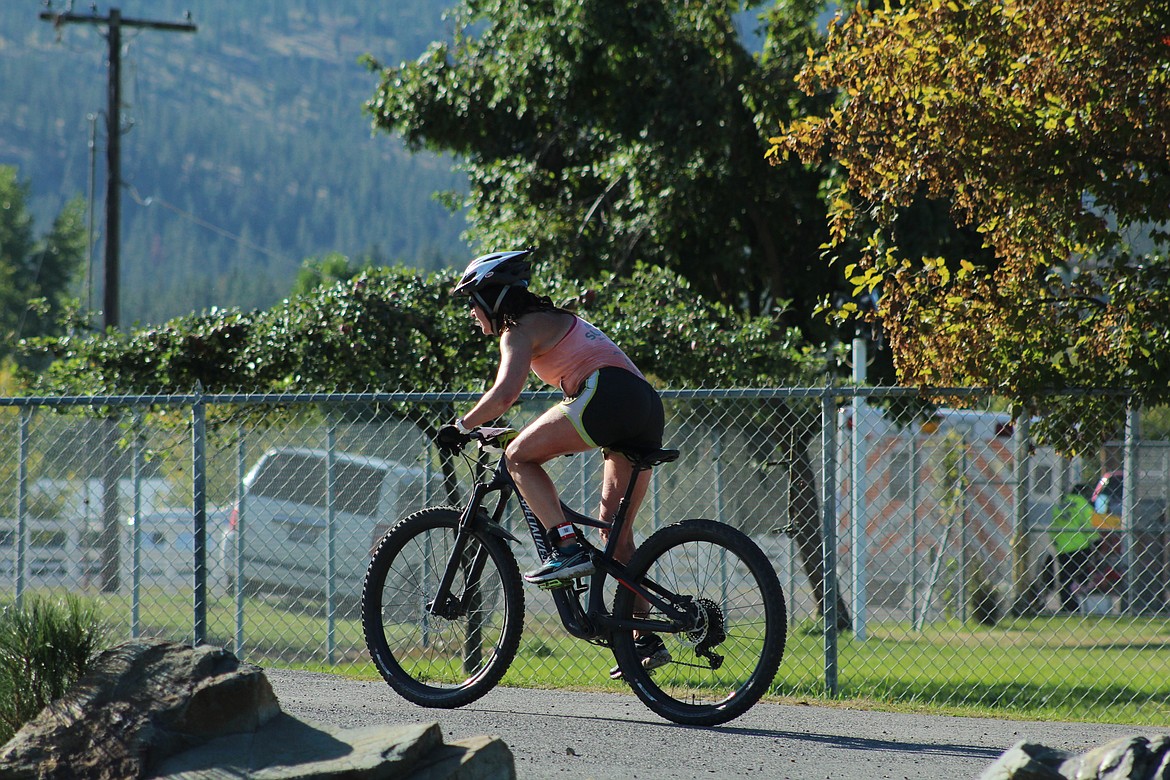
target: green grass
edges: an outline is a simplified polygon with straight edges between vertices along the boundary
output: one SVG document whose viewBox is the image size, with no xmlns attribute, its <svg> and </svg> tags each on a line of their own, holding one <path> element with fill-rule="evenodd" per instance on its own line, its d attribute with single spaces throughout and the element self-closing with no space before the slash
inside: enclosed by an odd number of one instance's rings
<svg viewBox="0 0 1170 780">
<path fill-rule="evenodd" d="M 785 654 L 770 700 L 812 702 L 878 709 L 1003 718 L 1101 722 L 1163 726 L 1170 718 L 1170 620 L 1109 617 L 1051 617 L 1002 621 L 994 628 L 953 623 L 932 624 L 919 634 L 903 624 L 871 624 L 864 642 L 846 633 L 839 637 L 838 696 L 825 696 L 823 641 L 816 627 L 791 626 Z M 332 663 L 328 662 L 329 639 L 319 607 L 248 598 L 242 659 L 264 666 L 280 666 L 335 673 L 358 679 L 377 679 L 377 672 L 368 660 L 360 623 L 352 614 L 335 620 Z M 518 656 L 501 683 L 508 686 L 625 692 L 626 686 L 607 677 L 614 660 L 609 650 L 570 637 L 554 622 L 542 623 L 529 613 Z M 144 590 L 140 607 L 140 634 L 190 642 L 192 613 L 191 595 Z M 234 650 L 235 602 L 231 597 L 214 597 L 207 606 L 209 642 Z M 130 636 L 129 599 L 103 596 L 100 607 L 116 638 Z"/>
<path fill-rule="evenodd" d="M 873 627 L 863 642 L 846 633 L 839 638 L 839 699 L 886 709 L 923 709 L 954 714 L 1051 720 L 1077 720 L 1137 724 L 1164 724 L 1170 717 L 1170 622 L 1149 619 L 1052 617 L 1003 621 L 995 628 L 972 628 L 953 623 L 934 625 L 919 634 L 899 625 Z M 798 634 L 791 637 L 777 692 L 788 697 L 813 698 L 824 695 L 823 641 L 819 635 Z"/>
</svg>

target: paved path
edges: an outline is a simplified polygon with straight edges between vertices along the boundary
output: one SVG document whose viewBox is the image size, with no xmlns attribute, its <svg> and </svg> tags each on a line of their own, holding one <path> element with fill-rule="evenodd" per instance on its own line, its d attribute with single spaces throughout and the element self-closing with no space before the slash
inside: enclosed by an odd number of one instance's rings
<svg viewBox="0 0 1170 780">
<path fill-rule="evenodd" d="M 1023 739 L 1074 752 L 1083 752 L 1118 737 L 1136 734 L 1170 733 L 1170 729 L 1149 729 L 1111 725 L 1028 722 L 871 712 L 832 707 L 761 704 L 728 725 L 712 728 L 681 727 L 659 719 L 631 695 L 499 688 L 473 704 L 457 710 L 428 710 L 406 702 L 381 682 L 357 682 L 329 675 L 273 669 L 265 671 L 285 711 L 301 719 L 344 728 L 380 722 L 391 724 L 439 722 L 447 741 L 485 734 L 500 736 L 514 753 L 519 780 L 558 778 L 610 780 L 661 779 L 790 778 L 794 780 L 871 778 L 973 780 L 1006 749 Z"/>
</svg>

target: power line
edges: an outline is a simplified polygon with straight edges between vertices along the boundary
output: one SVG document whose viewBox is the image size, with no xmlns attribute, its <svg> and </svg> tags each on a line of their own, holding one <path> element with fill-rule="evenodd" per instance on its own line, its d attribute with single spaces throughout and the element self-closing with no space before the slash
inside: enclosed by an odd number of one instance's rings
<svg viewBox="0 0 1170 780">
<path fill-rule="evenodd" d="M 197 225 L 232 241 L 242 246 L 283 262 L 295 262 L 292 258 L 261 246 L 239 235 L 206 220 L 156 195 L 143 197 L 133 185 L 128 185 L 127 189 L 136 203 L 144 207 L 148 207 L 157 204 L 179 215 Z"/>
</svg>

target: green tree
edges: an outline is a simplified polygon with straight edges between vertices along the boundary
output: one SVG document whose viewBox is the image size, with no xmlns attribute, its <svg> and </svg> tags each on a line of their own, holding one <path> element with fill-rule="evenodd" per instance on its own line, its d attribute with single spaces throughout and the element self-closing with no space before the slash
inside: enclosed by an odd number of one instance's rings
<svg viewBox="0 0 1170 780">
<path fill-rule="evenodd" d="M 17 170 L 10 166 L 0 166 L 0 363 L 14 355 L 14 347 L 20 338 L 52 333 L 61 321 L 75 275 L 85 256 L 84 219 L 84 202 L 80 199 L 71 200 L 56 218 L 49 232 L 39 239 L 35 238 L 33 220 L 28 212 L 29 184 L 19 179 Z"/>
<path fill-rule="evenodd" d="M 456 153 L 468 175 L 471 189 L 465 200 L 472 239 L 485 248 L 535 245 L 564 276 L 581 281 L 605 272 L 625 275 L 640 261 L 679 271 L 703 295 L 755 315 L 779 309 L 788 322 L 824 337 L 810 316 L 812 303 L 832 285 L 818 258 L 825 234 L 820 170 L 793 163 L 775 176 L 760 154 L 768 129 L 794 116 L 808 100 L 789 87 L 808 46 L 820 45 L 816 19 L 822 3 L 806 0 L 779 2 L 761 20 L 758 37 L 745 40 L 736 27 L 744 9 L 758 9 L 762 2 L 654 2 L 552 0 L 540 4 L 514 0 L 464 1 L 456 8 L 454 40 L 434 43 L 420 59 L 383 70 L 381 83 L 368 106 L 377 128 L 402 135 L 411 147 Z"/>
<path fill-rule="evenodd" d="M 1092 399 L 1041 403 L 1043 390 L 1062 387 L 1131 389 L 1148 402 L 1170 397 L 1170 271 L 1164 226 L 1170 223 L 1170 152 L 1164 133 L 1170 122 L 1170 5 L 1152 0 L 996 0 L 926 0 L 873 11 L 855 10 L 832 28 L 826 48 L 801 72 L 800 83 L 808 93 L 841 95 L 830 109 L 792 121 L 768 152 L 778 164 L 792 151 L 808 161 L 829 156 L 845 170 L 830 212 L 832 243 L 856 289 L 881 290 L 877 317 L 889 338 L 900 379 L 912 385 L 991 385 L 1012 395 L 1020 405 L 1068 423 L 1065 444 L 1070 450 L 1095 445 L 1114 431 L 1117 406 Z M 996 260 L 989 264 L 938 256 L 915 257 L 890 239 L 906 207 L 923 194 L 949 204 L 953 220 L 978 232 Z"/>
<path fill-rule="evenodd" d="M 337 252 L 331 252 L 320 257 L 305 259 L 293 283 L 291 294 L 295 296 L 306 294 L 317 288 L 337 282 L 352 280 L 374 264 L 368 260 L 354 264 L 348 256 Z"/>
</svg>

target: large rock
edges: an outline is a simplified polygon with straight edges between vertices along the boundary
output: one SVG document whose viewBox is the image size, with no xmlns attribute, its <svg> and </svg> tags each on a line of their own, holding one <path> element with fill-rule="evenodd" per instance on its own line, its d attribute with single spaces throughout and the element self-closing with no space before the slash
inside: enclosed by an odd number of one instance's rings
<svg viewBox="0 0 1170 780">
<path fill-rule="evenodd" d="M 350 780 L 385 778 L 409 778 L 413 780 L 489 780 L 515 778 L 513 756 L 501 740 L 485 737 L 444 745 L 438 723 L 403 726 L 374 726 L 343 730 L 329 730 L 301 722 L 283 713 L 256 732 L 221 737 L 196 749 L 185 751 L 159 764 L 148 777 L 169 780 L 225 780 L 246 777 L 258 780 L 294 780 L 298 778 L 343 778 Z"/>
<path fill-rule="evenodd" d="M 1121 738 L 1082 754 L 1074 754 L 1023 741 L 1013 746 L 983 772 L 979 780 L 1170 780 L 1170 736 L 1161 735 L 1151 738 L 1136 736 Z"/>
<path fill-rule="evenodd" d="M 87 778 L 269 778 L 282 780 L 303 777 L 326 778 L 514 778 L 514 761 L 508 748 L 498 739 L 479 738 L 445 746 L 438 725 L 330 729 L 298 720 L 283 713 L 261 668 L 240 662 L 230 652 L 206 646 L 196 648 L 154 640 L 135 640 L 101 654 L 89 675 L 22 729 L 0 751 L 0 780 Z"/>
</svg>

